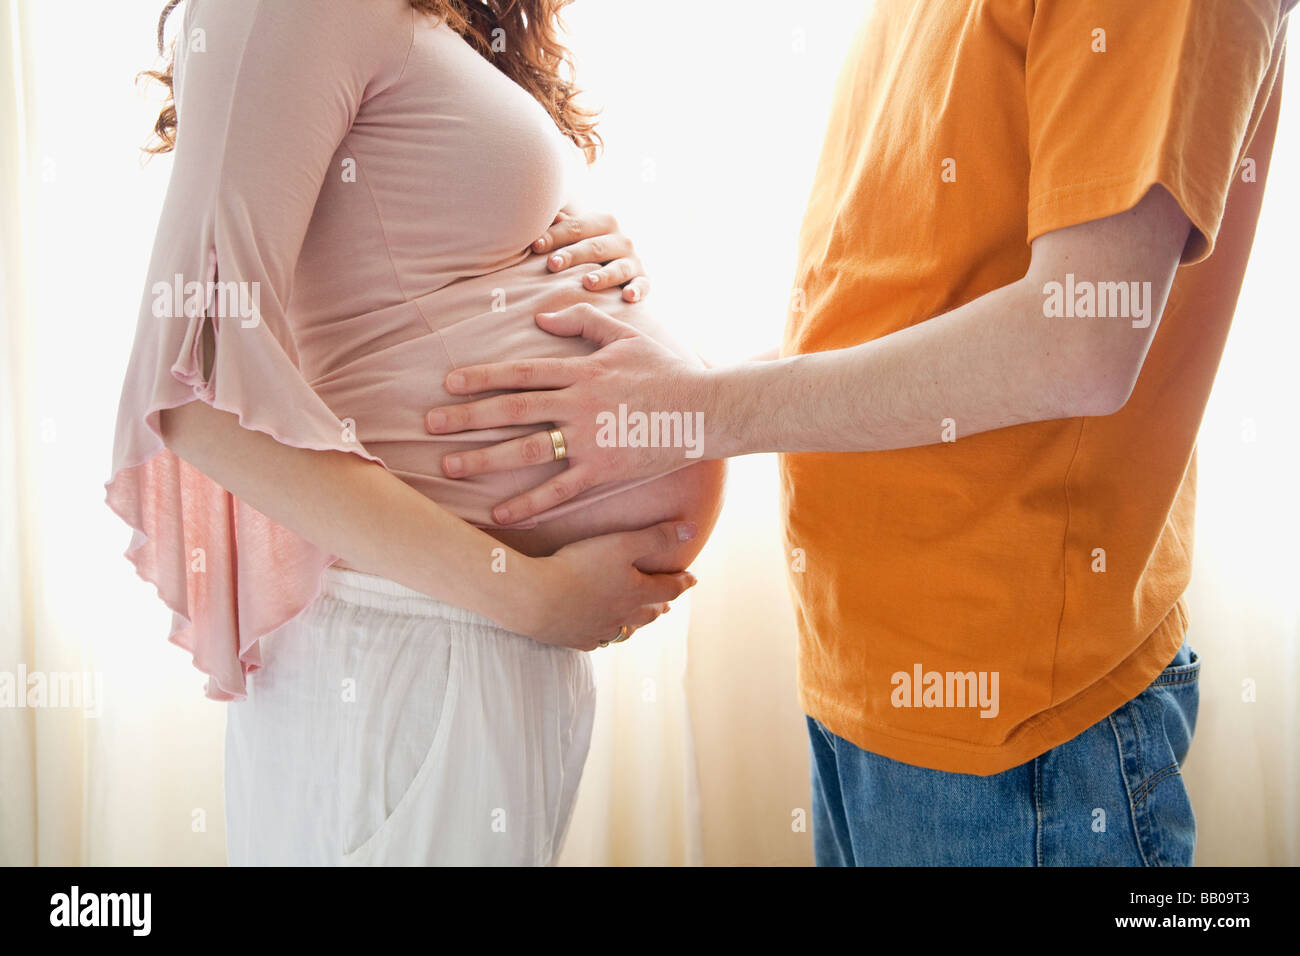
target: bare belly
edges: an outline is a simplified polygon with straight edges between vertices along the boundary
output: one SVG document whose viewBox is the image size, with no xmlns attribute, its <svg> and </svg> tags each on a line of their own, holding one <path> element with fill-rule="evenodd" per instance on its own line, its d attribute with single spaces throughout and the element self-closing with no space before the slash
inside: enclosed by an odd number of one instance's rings
<svg viewBox="0 0 1300 956">
<path fill-rule="evenodd" d="M 698 461 L 651 482 L 595 489 L 552 512 L 553 516 L 530 527 L 499 528 L 490 518 L 490 508 L 568 467 L 566 463 L 550 463 L 457 481 L 441 472 L 441 459 L 451 452 L 482 447 L 536 431 L 538 426 L 482 430 L 451 436 L 429 436 L 422 423 L 429 408 L 465 400 L 446 393 L 441 384 L 452 368 L 517 359 L 589 354 L 595 346 L 580 339 L 555 337 L 536 327 L 534 315 L 588 301 L 644 332 L 691 361 L 700 361 L 672 337 L 642 304 L 623 303 L 619 289 L 590 293 L 579 280 L 592 267 L 584 266 L 553 274 L 546 270 L 543 256 L 531 256 L 519 264 L 499 272 L 460 281 L 418 300 L 420 314 L 433 330 L 337 365 L 313 381 L 313 386 L 340 419 L 356 423 L 357 439 L 394 473 L 438 503 L 514 549 L 532 556 L 545 556 L 574 541 L 610 533 L 638 529 L 666 520 L 688 520 L 699 527 L 698 535 L 672 552 L 637 563 L 646 571 L 681 570 L 700 552 L 716 521 L 721 506 L 725 469 L 719 461 Z"/>
</svg>

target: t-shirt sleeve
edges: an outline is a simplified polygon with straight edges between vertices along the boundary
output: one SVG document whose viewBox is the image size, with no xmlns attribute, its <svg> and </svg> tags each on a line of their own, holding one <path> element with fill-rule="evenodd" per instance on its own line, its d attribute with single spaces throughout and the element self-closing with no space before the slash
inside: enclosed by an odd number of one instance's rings
<svg viewBox="0 0 1300 956">
<path fill-rule="evenodd" d="M 319 591 L 321 570 L 336 560 L 241 502 L 162 445 L 159 412 L 198 400 L 238 416 L 242 425 L 298 448 L 347 451 L 377 462 L 311 388 L 299 364 L 288 313 L 294 272 L 320 190 L 363 106 L 400 76 L 412 42 L 412 13 L 405 0 L 190 0 L 176 43 L 175 84 L 178 127 L 171 179 L 161 215 L 119 409 L 107 503 L 135 530 L 127 555 L 174 613 L 171 640 L 192 652 L 196 666 L 209 675 L 208 695 L 222 700 L 243 697 L 247 673 L 261 664 L 257 642 L 306 608 Z"/>
<path fill-rule="evenodd" d="M 1030 161 L 1028 204 L 1029 241 L 1051 230 L 1111 216 L 1134 206 L 1154 184 L 1165 187 L 1179 203 L 1194 227 L 1183 253 L 1184 264 L 1209 256 L 1223 215 L 1228 190 L 1245 157 L 1254 105 L 1273 82 L 1283 9 L 1279 0 L 1036 0 L 1026 54 L 1026 73 Z"/>
</svg>

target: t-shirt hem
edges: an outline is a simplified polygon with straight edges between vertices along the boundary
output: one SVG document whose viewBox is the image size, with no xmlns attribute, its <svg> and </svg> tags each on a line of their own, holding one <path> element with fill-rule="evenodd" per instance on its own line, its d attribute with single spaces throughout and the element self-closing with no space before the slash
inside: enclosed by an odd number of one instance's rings
<svg viewBox="0 0 1300 956">
<path fill-rule="evenodd" d="M 1121 664 L 1083 692 L 1024 721 L 1002 745 L 982 745 L 946 738 L 925 736 L 882 726 L 866 719 L 853 708 L 832 700 L 801 683 L 798 697 L 804 712 L 824 725 L 829 731 L 866 751 L 908 764 L 948 772 L 987 776 L 1014 768 L 1077 736 L 1143 692 L 1170 663 L 1186 636 L 1188 619 L 1181 599 L 1148 637 Z"/>
</svg>

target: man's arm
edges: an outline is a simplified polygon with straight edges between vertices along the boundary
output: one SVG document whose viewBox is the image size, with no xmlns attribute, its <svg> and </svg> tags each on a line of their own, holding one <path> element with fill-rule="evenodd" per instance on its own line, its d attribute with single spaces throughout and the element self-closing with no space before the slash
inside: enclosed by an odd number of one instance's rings
<svg viewBox="0 0 1300 956">
<path fill-rule="evenodd" d="M 765 451 L 874 451 L 940 442 L 943 419 L 952 419 L 960 436 L 1013 425 L 1062 418 L 1109 415 L 1121 409 L 1130 397 L 1158 323 L 1191 225 L 1169 193 L 1157 186 L 1133 209 L 1111 217 L 1045 234 L 1033 243 L 1030 268 L 1022 279 L 982 296 L 953 311 L 859 346 L 721 370 L 705 414 L 717 430 L 706 432 L 716 454 L 731 455 Z M 1138 283 L 1146 316 L 1140 319 L 1045 316 L 1048 283 L 1064 283 L 1071 273 L 1075 289 L 1115 282 Z"/>
<path fill-rule="evenodd" d="M 948 418 L 961 436 L 1033 421 L 1112 414 L 1127 402 L 1155 333 L 1191 224 L 1170 193 L 1157 185 L 1135 207 L 1120 214 L 1046 234 L 1034 241 L 1027 275 L 943 315 L 856 347 L 718 369 L 696 369 L 629 327 L 586 305 L 537 320 L 549 332 L 587 337 L 602 347 L 589 357 L 515 362 L 457 370 L 447 377 L 449 392 L 467 395 L 490 390 L 529 390 L 433 410 L 427 427 L 440 433 L 513 424 L 553 423 L 564 433 L 571 465 L 566 471 L 494 510 L 496 520 L 507 523 L 540 513 L 587 489 L 615 480 L 663 474 L 682 465 L 682 449 L 604 447 L 597 439 L 596 415 L 626 405 L 629 410 L 703 413 L 704 457 L 719 458 L 758 452 L 864 452 L 939 443 Z M 1048 316 L 1048 283 L 1066 283 L 1070 274 L 1074 284 L 1138 283 L 1140 312 L 1127 319 Z M 544 432 L 444 460 L 444 471 L 454 477 L 523 466 L 549 456 L 549 439 Z"/>
</svg>

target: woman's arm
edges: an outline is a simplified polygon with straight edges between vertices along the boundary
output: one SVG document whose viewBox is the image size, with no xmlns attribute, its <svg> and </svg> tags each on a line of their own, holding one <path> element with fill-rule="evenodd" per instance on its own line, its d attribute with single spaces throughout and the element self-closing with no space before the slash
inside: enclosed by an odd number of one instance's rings
<svg viewBox="0 0 1300 956">
<path fill-rule="evenodd" d="M 643 627 L 696 580 L 687 573 L 646 575 L 632 565 L 639 557 L 673 549 L 696 529 L 671 522 L 640 531 L 594 538 L 567 547 L 548 558 L 532 558 L 514 551 L 438 506 L 377 464 L 348 452 L 298 449 L 241 426 L 236 416 L 196 401 L 160 413 L 162 436 L 169 449 L 264 515 L 350 565 L 488 617 L 507 629 L 547 642 L 589 650 L 618 633 L 620 626 Z M 505 571 L 500 569 L 500 548 L 505 550 Z"/>
</svg>

